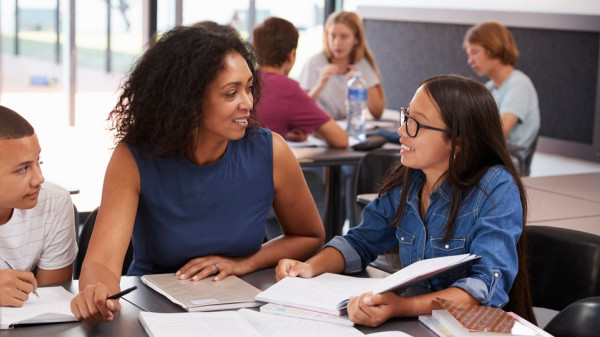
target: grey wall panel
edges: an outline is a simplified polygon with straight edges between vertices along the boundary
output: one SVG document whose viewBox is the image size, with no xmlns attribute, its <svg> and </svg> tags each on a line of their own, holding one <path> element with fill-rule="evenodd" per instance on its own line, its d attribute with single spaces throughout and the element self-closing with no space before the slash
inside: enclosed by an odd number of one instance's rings
<svg viewBox="0 0 600 337">
<path fill-rule="evenodd" d="M 572 31 L 530 28 L 517 28 L 508 26 L 514 36 L 521 54 L 516 66 L 531 78 L 538 92 L 542 121 L 541 136 L 587 145 L 593 145 L 597 111 L 599 46 L 600 36 L 599 32 Z M 364 20 L 369 44 L 375 55 L 382 72 L 388 107 L 397 109 L 408 104 L 418 85 L 423 79 L 438 74 L 453 73 L 476 79 L 483 82 L 487 79 L 475 75 L 467 64 L 466 56 L 462 46 L 462 38 L 470 25 L 377 20 Z"/>
</svg>

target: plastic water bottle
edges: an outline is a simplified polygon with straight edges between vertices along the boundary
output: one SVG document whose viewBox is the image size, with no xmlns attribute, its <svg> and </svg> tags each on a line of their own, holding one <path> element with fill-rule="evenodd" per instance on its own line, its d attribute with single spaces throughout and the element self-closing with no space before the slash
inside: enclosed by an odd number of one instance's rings
<svg viewBox="0 0 600 337">
<path fill-rule="evenodd" d="M 364 141 L 366 138 L 366 128 L 365 119 L 367 111 L 367 90 L 366 85 L 361 76 L 361 72 L 356 72 L 352 78 L 347 82 L 348 92 L 346 103 L 347 117 L 347 126 L 346 130 L 349 137 L 352 137 L 360 141 Z"/>
</svg>

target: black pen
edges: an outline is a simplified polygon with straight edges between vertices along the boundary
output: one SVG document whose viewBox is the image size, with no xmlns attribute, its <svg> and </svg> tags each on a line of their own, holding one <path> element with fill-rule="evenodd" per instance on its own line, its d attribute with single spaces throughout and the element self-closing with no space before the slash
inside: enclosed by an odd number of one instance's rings
<svg viewBox="0 0 600 337">
<path fill-rule="evenodd" d="M 10 269 L 15 270 L 16 270 L 9 262 L 9 261 L 4 258 L 5 257 L 0 256 L 0 257 L 3 261 Z M 36 295 L 39 299 L 40 297 L 36 290 L 35 289 L 32 293 Z"/>
<path fill-rule="evenodd" d="M 133 286 L 110 296 L 106 299 L 117 299 L 127 294 L 136 289 L 137 289 L 137 286 Z"/>
</svg>

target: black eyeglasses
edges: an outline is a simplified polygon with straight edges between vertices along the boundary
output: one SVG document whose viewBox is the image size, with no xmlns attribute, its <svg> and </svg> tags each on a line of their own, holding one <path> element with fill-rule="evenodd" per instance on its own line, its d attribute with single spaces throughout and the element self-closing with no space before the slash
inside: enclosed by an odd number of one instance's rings
<svg viewBox="0 0 600 337">
<path fill-rule="evenodd" d="M 422 124 L 412 117 L 410 117 L 406 108 L 400 108 L 400 127 L 405 124 L 406 128 L 406 131 L 409 137 L 413 138 L 417 136 L 419 131 L 421 128 L 426 129 L 438 131 L 448 133 L 452 130 L 438 128 Z"/>
</svg>

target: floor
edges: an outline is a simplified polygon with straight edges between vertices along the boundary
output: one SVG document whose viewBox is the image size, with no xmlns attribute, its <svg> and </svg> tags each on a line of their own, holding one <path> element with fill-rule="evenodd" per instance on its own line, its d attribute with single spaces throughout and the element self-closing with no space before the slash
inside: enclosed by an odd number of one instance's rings
<svg viewBox="0 0 600 337">
<path fill-rule="evenodd" d="M 66 108 L 67 97 L 61 90 L 60 84 L 62 71 L 57 64 L 2 53 L 2 82 L 0 103 L 22 114 L 36 129 L 42 148 L 43 171 L 47 180 L 55 182 L 73 190 L 80 190 L 71 197 L 80 212 L 89 212 L 100 204 L 103 177 L 114 143 L 108 128 L 107 116 L 116 101 L 118 88 L 122 75 L 108 74 L 102 71 L 78 68 L 77 85 L 75 126 L 69 126 L 69 118 Z M 532 159 L 531 176 L 542 176 L 592 172 L 600 172 L 600 162 L 591 162 L 545 153 L 537 152 Z M 58 79 L 58 85 L 31 85 L 33 76 Z"/>
</svg>

